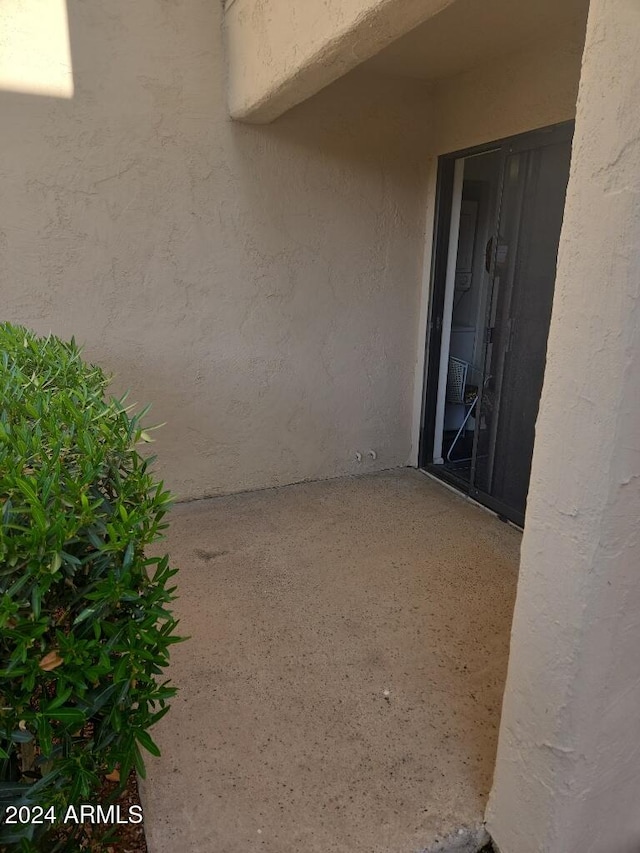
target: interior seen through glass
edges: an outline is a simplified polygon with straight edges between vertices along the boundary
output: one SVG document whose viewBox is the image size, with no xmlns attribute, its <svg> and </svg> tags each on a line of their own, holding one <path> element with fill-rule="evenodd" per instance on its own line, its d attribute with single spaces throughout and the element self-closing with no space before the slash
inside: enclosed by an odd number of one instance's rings
<svg viewBox="0 0 640 853">
<path fill-rule="evenodd" d="M 483 379 L 486 342 L 485 338 L 487 303 L 490 287 L 490 266 L 492 250 L 492 230 L 498 196 L 500 169 L 500 151 L 465 158 L 453 300 L 443 434 L 443 463 L 458 476 L 468 481 L 470 476 L 474 435 L 477 417 L 477 395 Z"/>
</svg>

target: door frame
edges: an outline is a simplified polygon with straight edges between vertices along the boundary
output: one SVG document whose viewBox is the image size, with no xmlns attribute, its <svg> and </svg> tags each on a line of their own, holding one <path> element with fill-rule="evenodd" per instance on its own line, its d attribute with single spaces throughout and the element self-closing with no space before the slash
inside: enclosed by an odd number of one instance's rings
<svg viewBox="0 0 640 853">
<path fill-rule="evenodd" d="M 478 501 L 488 508 L 521 526 L 524 524 L 524 516 L 515 518 L 512 510 L 501 502 L 479 491 L 440 464 L 434 464 L 433 452 L 436 435 L 436 417 L 443 337 L 443 321 L 447 281 L 456 160 L 493 151 L 508 152 L 551 144 L 573 133 L 574 120 L 569 120 L 441 155 L 438 157 L 436 183 L 434 223 L 430 274 L 423 382 L 423 389 L 418 450 L 418 468 L 424 470 Z"/>
</svg>

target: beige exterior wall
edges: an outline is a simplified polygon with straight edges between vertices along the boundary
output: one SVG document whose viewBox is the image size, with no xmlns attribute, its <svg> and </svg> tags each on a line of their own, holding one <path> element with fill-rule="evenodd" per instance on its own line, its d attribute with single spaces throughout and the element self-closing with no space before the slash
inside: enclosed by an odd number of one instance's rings
<svg viewBox="0 0 640 853">
<path fill-rule="evenodd" d="M 408 464 L 413 375 L 417 333 L 424 205 L 421 167 L 431 112 L 422 87 L 391 81 L 345 80 L 267 129 L 241 126 L 228 120 L 219 4 L 208 1 L 163 3 L 146 0 L 104 0 L 90 3 L 69 3 L 69 36 L 75 91 L 70 100 L 0 90 L 1 282 L 3 317 L 47 332 L 76 337 L 87 346 L 87 355 L 117 374 L 117 388 L 131 387 L 133 400 L 154 403 L 152 418 L 167 425 L 156 434 L 161 473 L 180 497 L 192 497 Z M 359 466 L 354 459 L 357 450 L 365 455 Z"/>
<path fill-rule="evenodd" d="M 259 123 L 271 121 L 351 70 L 395 39 L 449 5 L 454 0 L 324 0 L 320 3 L 307 0 L 291 0 L 287 4 L 274 0 L 227 0 L 225 25 L 229 68 L 229 110 L 235 118 Z"/>
<path fill-rule="evenodd" d="M 167 5 L 147 0 L 134 4 L 112 0 L 90 5 L 69 3 L 69 44 L 73 76 L 73 97 L 64 99 L 0 90 L 3 264 L 0 273 L 5 318 L 83 341 L 88 355 L 116 374 L 116 389 L 131 388 L 134 400 L 154 403 L 153 419 L 167 424 L 156 436 L 160 471 L 180 497 L 194 497 L 408 464 L 417 458 L 435 176 L 433 154 L 569 117 L 578 73 L 577 55 L 560 49 L 503 60 L 437 86 L 433 97 L 422 82 L 354 72 L 266 128 L 231 123 L 226 108 L 220 8 L 207 1 Z M 525 83 L 532 95 L 526 111 L 518 98 Z M 533 83 L 536 58 L 546 74 Z"/>
<path fill-rule="evenodd" d="M 580 91 L 571 170 L 560 248 L 545 378 L 538 421 L 495 780 L 487 824 L 502 853 L 636 853 L 640 847 L 640 780 L 638 754 L 640 739 L 640 605 L 638 520 L 640 516 L 640 133 L 640 6 L 636 0 L 592 0 Z"/>
<path fill-rule="evenodd" d="M 434 147 L 438 154 L 450 152 L 572 119 L 575 115 L 584 37 L 583 30 L 573 27 L 556 33 L 523 49 L 462 74 L 436 83 L 434 87 L 434 107 L 437 119 Z"/>
</svg>

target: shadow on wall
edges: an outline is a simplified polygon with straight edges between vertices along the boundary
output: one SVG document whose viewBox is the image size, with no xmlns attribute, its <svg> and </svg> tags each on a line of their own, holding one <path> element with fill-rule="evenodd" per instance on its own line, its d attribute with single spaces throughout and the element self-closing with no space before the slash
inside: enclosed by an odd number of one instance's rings
<svg viewBox="0 0 640 853">
<path fill-rule="evenodd" d="M 183 498 L 352 472 L 354 448 L 378 446 L 380 468 L 408 462 L 412 375 L 417 329 L 429 100 L 422 86 L 353 73 L 269 127 L 239 126 L 230 121 L 226 107 L 220 7 L 209 0 L 101 0 L 92 4 L 68 0 L 69 44 L 74 85 L 71 99 L 0 91 L 3 157 L 0 166 L 3 200 L 0 283 L 6 296 L 7 319 L 86 342 L 88 355 L 117 374 L 117 387 L 132 387 L 135 399 L 154 401 L 154 420 L 168 422 L 157 438 L 165 479 Z M 2 5 L 3 25 L 12 27 Z"/>
</svg>

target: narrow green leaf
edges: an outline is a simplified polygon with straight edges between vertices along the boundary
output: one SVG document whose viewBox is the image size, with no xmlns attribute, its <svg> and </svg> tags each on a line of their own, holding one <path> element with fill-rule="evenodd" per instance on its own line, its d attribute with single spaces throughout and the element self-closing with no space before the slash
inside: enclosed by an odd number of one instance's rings
<svg viewBox="0 0 640 853">
<path fill-rule="evenodd" d="M 154 756 L 159 757 L 161 753 L 159 748 L 146 731 L 139 730 L 135 732 L 135 736 L 138 742 L 149 752 Z"/>
<path fill-rule="evenodd" d="M 96 607 L 89 607 L 83 609 L 73 623 L 75 627 L 87 619 L 94 615 Z"/>
<path fill-rule="evenodd" d="M 84 712 L 76 708 L 69 708 L 61 707 L 53 710 L 49 710 L 48 714 L 51 718 L 63 723 L 68 724 L 81 723 L 85 721 L 86 717 Z"/>
</svg>

